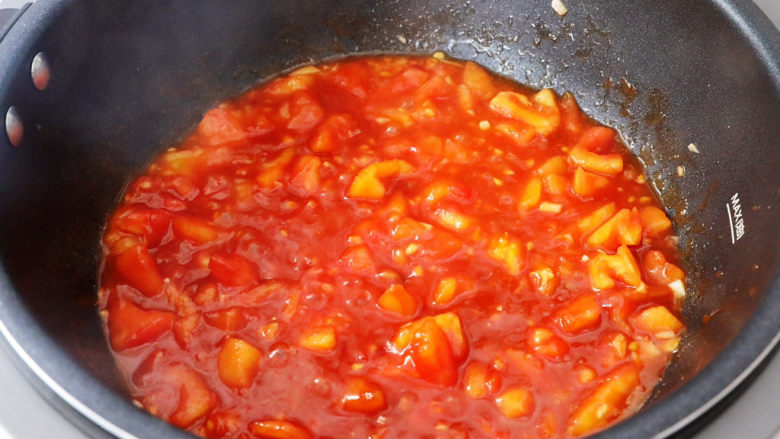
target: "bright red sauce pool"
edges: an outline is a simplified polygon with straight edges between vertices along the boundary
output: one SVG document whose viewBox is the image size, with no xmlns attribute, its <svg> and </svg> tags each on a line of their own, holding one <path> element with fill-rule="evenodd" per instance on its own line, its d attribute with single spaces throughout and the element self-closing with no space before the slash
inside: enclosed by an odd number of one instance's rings
<svg viewBox="0 0 780 439">
<path fill-rule="evenodd" d="M 570 95 L 559 97 L 547 89 L 537 93 L 490 75 L 476 64 L 421 57 L 370 57 L 307 67 L 258 87 L 209 111 L 194 134 L 161 155 L 129 188 L 106 228 L 100 306 L 115 357 L 136 402 L 148 411 L 194 433 L 211 438 L 553 438 L 586 435 L 634 412 L 658 381 L 683 331 L 678 312 L 684 289 L 672 227 L 616 133 L 585 118 Z"/>
</svg>

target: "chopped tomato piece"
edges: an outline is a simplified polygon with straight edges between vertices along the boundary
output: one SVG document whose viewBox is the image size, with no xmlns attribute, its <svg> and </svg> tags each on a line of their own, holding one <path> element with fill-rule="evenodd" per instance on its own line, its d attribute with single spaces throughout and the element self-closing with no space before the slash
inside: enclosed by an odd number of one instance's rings
<svg viewBox="0 0 780 439">
<path fill-rule="evenodd" d="M 581 111 L 574 97 L 571 93 L 567 92 L 560 98 L 559 106 L 561 114 L 561 124 L 564 130 L 569 134 L 574 136 L 578 135 L 583 131 L 586 120 L 585 116 Z"/>
<path fill-rule="evenodd" d="M 639 214 L 643 228 L 646 234 L 651 237 L 657 237 L 671 230 L 672 226 L 671 220 L 667 217 L 664 211 L 654 206 L 645 206 L 639 209 Z"/>
<path fill-rule="evenodd" d="M 593 288 L 600 290 L 611 288 L 615 286 L 615 281 L 619 280 L 630 286 L 638 287 L 642 284 L 641 273 L 634 257 L 630 250 L 625 246 L 620 246 L 615 255 L 600 254 L 590 261 L 588 265 L 588 269 L 591 282 Z"/>
<path fill-rule="evenodd" d="M 539 202 L 541 198 L 542 188 L 542 180 L 537 177 L 532 177 L 527 183 L 520 197 L 518 205 L 520 210 L 527 210 L 536 206 Z"/>
<path fill-rule="evenodd" d="M 321 106 L 317 103 L 315 99 L 307 95 L 300 95 L 294 102 L 292 106 L 291 117 L 287 124 L 287 128 L 297 131 L 304 132 L 308 131 L 315 127 L 324 116 L 324 111 Z"/>
<path fill-rule="evenodd" d="M 217 361 L 217 365 L 220 378 L 225 385 L 235 388 L 242 388 L 249 387 L 258 373 L 260 367 L 259 362 L 262 355 L 258 349 L 243 339 L 231 337 L 224 341 L 218 355 Z"/>
<path fill-rule="evenodd" d="M 219 283 L 229 286 L 250 286 L 259 282 L 259 278 L 257 270 L 251 262 L 238 255 L 219 254 L 215 254 L 210 257 L 209 267 L 212 275 Z"/>
<path fill-rule="evenodd" d="M 415 89 L 419 87 L 428 80 L 430 76 L 429 73 L 421 69 L 415 67 L 411 67 L 404 70 L 402 74 L 397 77 L 392 88 L 394 93 L 400 93 L 411 89 Z"/>
<path fill-rule="evenodd" d="M 311 145 L 311 150 L 316 153 L 321 153 L 334 151 L 343 146 L 343 142 L 357 135 L 360 131 L 354 119 L 348 114 L 338 114 L 327 118 L 320 127 Z"/>
<path fill-rule="evenodd" d="M 395 175 L 402 176 L 414 172 L 414 168 L 408 163 L 402 160 L 390 160 L 372 164 L 361 170 L 355 177 L 347 193 L 348 197 L 358 198 L 379 199 L 385 196 L 386 188 L 380 179 L 389 177 Z"/>
<path fill-rule="evenodd" d="M 116 292 L 110 294 L 107 307 L 108 315 L 108 331 L 111 344 L 114 350 L 121 351 L 148 343 L 161 337 L 170 329 L 176 317 L 174 313 L 156 310 L 146 310 L 128 300 L 118 297 Z"/>
<path fill-rule="evenodd" d="M 526 389 L 522 387 L 513 387 L 504 391 L 495 399 L 501 413 L 508 418 L 517 418 L 529 416 L 534 411 L 534 403 L 532 394 Z"/>
<path fill-rule="evenodd" d="M 496 93 L 496 88 L 490 75 L 481 67 L 475 63 L 471 62 L 465 62 L 463 70 L 463 83 L 481 99 L 491 99 Z"/>
<path fill-rule="evenodd" d="M 529 272 L 529 280 L 538 292 L 545 296 L 551 296 L 555 291 L 558 286 L 559 281 L 552 269 L 548 267 L 546 267 Z"/>
<path fill-rule="evenodd" d="M 449 341 L 442 329 L 432 321 L 428 320 L 421 323 L 412 337 L 410 354 L 416 371 L 422 379 L 437 384 L 448 386 L 455 384 L 457 377 L 456 364 Z"/>
<path fill-rule="evenodd" d="M 615 138 L 617 134 L 614 130 L 608 127 L 600 126 L 593 126 L 583 133 L 575 147 L 588 151 L 599 153 L 610 151 L 615 143 Z"/>
<path fill-rule="evenodd" d="M 359 99 L 363 99 L 367 97 L 368 93 L 368 71 L 365 66 L 359 63 L 342 63 L 338 68 L 333 78 L 336 84 Z"/>
<path fill-rule="evenodd" d="M 628 397 L 639 385 L 639 373 L 638 366 L 632 362 L 619 367 L 609 373 L 596 390 L 579 405 L 569 421 L 567 433 L 573 436 L 579 436 L 595 432 L 607 426 L 609 422 L 619 416 Z"/>
<path fill-rule="evenodd" d="M 496 131 L 503 134 L 513 141 L 516 145 L 521 147 L 529 144 L 536 134 L 533 127 L 518 121 L 507 121 L 497 124 L 495 128 Z"/>
<path fill-rule="evenodd" d="M 300 341 L 301 346 L 313 351 L 330 351 L 335 349 L 337 343 L 336 340 L 336 334 L 335 329 L 331 326 L 326 326 L 324 327 L 316 327 L 311 329 L 306 333 L 303 336 Z"/>
<path fill-rule="evenodd" d="M 601 307 L 592 295 L 586 295 L 580 297 L 556 313 L 555 322 L 565 331 L 571 333 L 576 333 L 586 329 L 591 329 L 597 326 L 601 319 Z"/>
<path fill-rule="evenodd" d="M 515 240 L 505 234 L 491 240 L 488 249 L 488 254 L 490 258 L 502 264 L 508 273 L 514 276 L 518 275 L 525 264 L 525 247 Z"/>
<path fill-rule="evenodd" d="M 657 250 L 649 250 L 644 257 L 644 267 L 650 281 L 658 285 L 668 285 L 677 280 L 684 280 L 684 273 L 680 268 L 673 264 L 668 262 L 663 254 Z"/>
<path fill-rule="evenodd" d="M 400 353 L 408 353 L 413 363 L 415 372 L 424 380 L 437 384 L 448 386 L 453 385 L 457 379 L 457 362 L 465 357 L 467 349 L 459 318 L 454 313 L 445 313 L 411 322 L 400 329 L 393 343 L 396 350 Z"/>
<path fill-rule="evenodd" d="M 683 324 L 664 306 L 658 305 L 643 310 L 631 317 L 631 320 L 635 327 L 641 330 L 649 332 L 661 338 L 670 338 L 674 336 L 683 328 Z"/>
<path fill-rule="evenodd" d="M 439 224 L 452 230 L 461 231 L 470 227 L 474 221 L 469 217 L 463 214 L 453 210 L 443 209 L 436 209 L 434 216 Z"/>
<path fill-rule="evenodd" d="M 158 246 L 170 229 L 171 217 L 165 210 L 141 210 L 129 209 L 115 215 L 112 221 L 112 225 L 118 229 L 131 234 L 144 238 L 144 242 L 148 248 L 153 248 Z"/>
<path fill-rule="evenodd" d="M 296 92 L 305 90 L 312 86 L 315 82 L 315 77 L 312 75 L 292 75 L 273 82 L 266 87 L 267 92 L 272 95 L 288 95 Z"/>
<path fill-rule="evenodd" d="M 568 352 L 569 348 L 565 341 L 556 335 L 552 330 L 541 327 L 530 327 L 526 333 L 526 342 L 534 351 L 544 356 L 552 358 L 560 358 Z M 580 324 L 586 323 L 586 319 L 592 319 L 592 316 L 580 316 L 578 321 L 576 317 L 572 320 Z M 571 321 L 567 321 L 568 327 L 577 326 L 571 324 Z"/>
<path fill-rule="evenodd" d="M 280 153 L 277 157 L 262 164 L 259 168 L 259 172 L 256 179 L 260 186 L 265 188 L 272 187 L 276 182 L 280 180 L 285 169 L 289 163 L 293 160 L 295 153 L 292 148 L 287 148 Z"/>
<path fill-rule="evenodd" d="M 154 296 L 158 294 L 162 291 L 163 283 L 163 279 L 152 256 L 149 253 L 146 247 L 142 245 L 138 245 L 126 250 L 116 257 L 115 263 L 118 271 L 128 282 L 132 286 L 147 296 Z"/>
<path fill-rule="evenodd" d="M 275 420 L 266 420 L 264 421 L 254 421 L 249 426 L 249 430 L 256 438 L 263 439 L 311 439 L 312 435 L 304 428 L 289 421 Z"/>
<path fill-rule="evenodd" d="M 641 239 L 642 227 L 637 210 L 621 209 L 594 231 L 587 240 L 587 244 L 594 247 L 603 247 L 611 250 L 616 248 L 619 245 L 636 245 L 640 243 Z"/>
<path fill-rule="evenodd" d="M 440 280 L 435 290 L 432 302 L 435 305 L 446 305 L 453 301 L 456 297 L 456 296 L 473 290 L 475 285 L 473 280 L 463 275 L 445 277 Z"/>
<path fill-rule="evenodd" d="M 358 245 L 353 247 L 349 247 L 340 258 L 340 259 L 348 270 L 357 272 L 369 270 L 374 267 L 374 262 L 367 247 L 364 245 Z"/>
<path fill-rule="evenodd" d="M 439 76 L 435 76 L 429 79 L 416 90 L 414 94 L 414 100 L 419 104 L 421 104 L 428 100 L 449 95 L 452 86 L 450 85 Z"/>
<path fill-rule="evenodd" d="M 223 330 L 233 332 L 243 329 L 247 325 L 248 320 L 244 312 L 241 308 L 231 308 L 227 309 L 209 312 L 203 314 L 206 322 L 210 325 Z"/>
<path fill-rule="evenodd" d="M 300 158 L 298 162 L 292 178 L 291 183 L 301 188 L 308 193 L 313 193 L 318 189 L 320 182 L 319 170 L 321 165 L 321 160 L 315 156 L 305 155 Z"/>
<path fill-rule="evenodd" d="M 472 362 L 467 367 L 463 378 L 465 392 L 472 398 L 478 399 L 487 395 L 489 391 L 487 372 L 485 365 L 477 362 Z"/>
<path fill-rule="evenodd" d="M 410 317 L 415 315 L 417 311 L 417 303 L 413 296 L 409 294 L 403 286 L 399 284 L 394 284 L 387 289 L 381 296 L 378 301 L 380 307 L 384 309 L 401 315 L 406 317 Z"/>
<path fill-rule="evenodd" d="M 552 133 L 560 124 L 560 114 L 556 104 L 554 94 L 549 90 L 543 90 L 536 95 L 533 102 L 524 95 L 518 93 L 505 91 L 499 92 L 495 97 L 491 99 L 489 105 L 492 110 L 503 116 L 521 121 L 532 126 L 541 134 L 546 135 Z"/>
<path fill-rule="evenodd" d="M 583 198 L 591 197 L 601 190 L 609 186 L 610 180 L 606 177 L 588 172 L 579 167 L 574 172 L 572 187 L 573 191 L 579 196 Z"/>
<path fill-rule="evenodd" d="M 235 435 L 238 431 L 244 428 L 241 422 L 239 415 L 229 412 L 213 412 L 208 416 L 204 425 L 205 429 L 206 437 L 211 438 L 218 438 L 227 437 L 231 435 Z"/>
<path fill-rule="evenodd" d="M 178 407 L 169 417 L 170 422 L 179 427 L 186 428 L 205 416 L 216 406 L 217 402 L 216 396 L 211 392 L 201 375 L 180 363 L 167 369 L 165 373 L 168 377 L 169 382 L 178 383 L 178 387 L 180 394 Z"/>
<path fill-rule="evenodd" d="M 537 173 L 543 176 L 554 174 L 562 174 L 566 173 L 568 169 L 568 165 L 564 156 L 559 155 L 552 157 L 546 161 L 537 169 Z"/>
<path fill-rule="evenodd" d="M 623 157 L 619 154 L 599 154 L 591 152 L 581 147 L 574 147 L 569 154 L 569 160 L 574 164 L 588 171 L 596 173 L 611 175 L 619 174 L 623 169 Z"/>
<path fill-rule="evenodd" d="M 613 216 L 616 210 L 616 206 L 614 202 L 610 202 L 596 209 L 589 215 L 578 221 L 577 226 L 580 231 L 584 233 L 587 233 L 595 229 L 605 221 Z"/>
<path fill-rule="evenodd" d="M 199 128 L 200 133 L 213 145 L 217 145 L 222 143 L 242 140 L 246 138 L 246 133 L 240 117 L 236 110 L 232 110 L 225 106 L 218 106 L 208 111 L 200 123 Z"/>
<path fill-rule="evenodd" d="M 567 194 L 569 184 L 569 180 L 565 176 L 556 174 L 547 175 L 543 178 L 544 188 L 546 193 L 553 195 L 563 196 Z"/>
<path fill-rule="evenodd" d="M 373 414 L 385 410 L 387 405 L 384 393 L 380 386 L 361 377 L 356 377 L 348 380 L 341 400 L 342 408 L 347 411 L 368 414 Z"/>
<path fill-rule="evenodd" d="M 194 218 L 180 216 L 176 216 L 173 221 L 173 228 L 176 233 L 182 237 L 191 240 L 197 244 L 204 244 L 216 240 L 219 236 L 219 229 L 215 226 L 205 221 Z"/>
</svg>

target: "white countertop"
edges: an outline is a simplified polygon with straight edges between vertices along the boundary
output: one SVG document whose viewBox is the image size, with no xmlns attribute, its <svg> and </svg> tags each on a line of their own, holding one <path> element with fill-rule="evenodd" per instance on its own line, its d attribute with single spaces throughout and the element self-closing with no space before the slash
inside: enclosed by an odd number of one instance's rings
<svg viewBox="0 0 780 439">
<path fill-rule="evenodd" d="M 4 353 L 0 351 L 0 433 L 0 439 L 83 439 L 87 436 L 71 424 L 46 402 L 12 365 Z M 772 361 L 746 392 L 714 421 L 696 435 L 694 439 L 729 439 L 733 438 L 748 439 L 780 439 L 780 359 L 780 355 L 775 355 Z M 780 27 L 780 0 L 755 0 L 774 23 Z M 28 1 L 22 0 L 0 0 L 0 8 L 17 8 Z"/>
</svg>

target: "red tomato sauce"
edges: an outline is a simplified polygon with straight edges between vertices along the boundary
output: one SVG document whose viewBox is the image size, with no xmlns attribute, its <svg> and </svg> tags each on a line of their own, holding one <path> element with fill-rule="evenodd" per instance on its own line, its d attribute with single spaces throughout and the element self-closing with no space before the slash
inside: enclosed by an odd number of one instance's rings
<svg viewBox="0 0 780 439">
<path fill-rule="evenodd" d="M 138 406 L 174 424 L 207 438 L 554 438 L 584 436 L 635 412 L 659 380 L 684 331 L 678 314 L 685 289 L 672 226 L 616 132 L 587 119 L 570 94 L 530 90 L 492 75 L 477 65 L 433 57 L 366 57 L 307 67 L 259 86 L 210 110 L 190 137 L 164 153 L 130 186 L 106 228 L 99 304 L 115 359 Z"/>
</svg>

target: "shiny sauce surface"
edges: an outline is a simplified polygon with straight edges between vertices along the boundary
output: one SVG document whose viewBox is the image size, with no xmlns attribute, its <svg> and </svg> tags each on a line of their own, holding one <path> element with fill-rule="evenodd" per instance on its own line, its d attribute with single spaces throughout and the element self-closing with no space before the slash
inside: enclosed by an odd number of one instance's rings
<svg viewBox="0 0 780 439">
<path fill-rule="evenodd" d="M 636 411 L 660 378 L 684 330 L 678 314 L 685 291 L 672 224 L 653 195 L 641 170 L 613 130 L 587 119 L 570 94 L 559 96 L 550 90 L 533 91 L 492 75 L 476 64 L 432 57 L 366 57 L 308 66 L 261 85 L 208 111 L 193 134 L 161 155 L 131 183 L 106 228 L 99 305 L 116 361 L 138 406 L 172 423 L 207 438 L 561 438 L 588 435 Z"/>
</svg>

